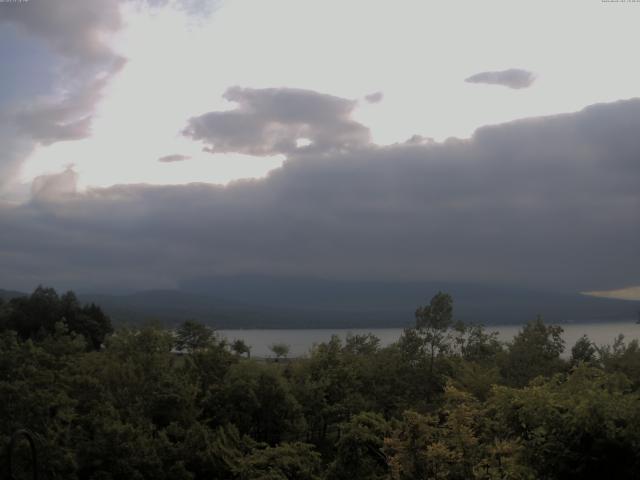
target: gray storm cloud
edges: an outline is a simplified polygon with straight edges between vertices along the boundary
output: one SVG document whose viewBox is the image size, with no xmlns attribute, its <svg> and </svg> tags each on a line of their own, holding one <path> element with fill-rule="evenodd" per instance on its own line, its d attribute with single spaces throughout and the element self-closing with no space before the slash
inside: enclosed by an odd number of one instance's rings
<svg viewBox="0 0 640 480">
<path fill-rule="evenodd" d="M 43 101 L 18 111 L 15 115 L 15 123 L 20 132 L 43 145 L 49 145 L 57 142 L 77 140 L 88 137 L 91 133 L 92 111 L 94 105 L 100 97 L 104 86 L 110 79 L 124 64 L 124 60 L 123 59 L 113 65 L 112 70 L 97 78 L 93 78 L 78 90 L 69 94 L 57 101 Z"/>
<path fill-rule="evenodd" d="M 159 158 L 157 162 L 164 163 L 169 163 L 182 162 L 190 159 L 192 157 L 188 156 L 179 154 L 173 154 L 171 155 L 167 155 Z"/>
<path fill-rule="evenodd" d="M 0 284 L 26 288 L 42 282 L 66 286 L 136 288 L 166 287 L 191 277 L 243 273 L 284 274 L 334 278 L 479 282 L 560 289 L 568 291 L 604 290 L 637 284 L 640 273 L 640 188 L 640 99 L 589 107 L 578 113 L 528 119 L 479 129 L 469 140 L 452 139 L 443 143 L 415 141 L 387 146 L 358 143 L 358 148 L 289 155 L 287 163 L 264 179 L 235 182 L 225 187 L 201 184 L 182 186 L 119 186 L 69 195 L 70 176 L 51 179 L 49 194 L 21 207 L 0 207 Z M 314 104 L 328 102 L 319 112 L 299 113 L 286 93 L 283 106 L 272 105 L 274 92 L 240 92 L 244 102 L 236 128 L 248 130 L 228 138 L 206 122 L 208 135 L 227 139 L 226 149 L 272 151 L 260 132 L 265 118 L 287 113 L 298 122 L 301 114 L 316 127 L 351 104 L 328 96 L 301 95 Z"/>
<path fill-rule="evenodd" d="M 0 10 L 0 22 L 8 22 L 21 26 L 29 32 L 47 41 L 49 45 L 69 59 L 79 60 L 84 62 L 99 63 L 112 61 L 115 55 L 105 43 L 102 35 L 117 31 L 121 26 L 121 19 L 119 9 L 120 0 L 83 0 L 82 2 L 38 0 L 30 0 L 26 2 L 12 2 L 4 4 Z"/>
<path fill-rule="evenodd" d="M 475 83 L 497 85 L 504 86 L 513 89 L 522 89 L 530 87 L 534 82 L 536 78 L 534 73 L 526 70 L 518 69 L 509 69 L 502 71 L 489 71 L 479 73 L 465 79 L 465 82 L 470 83 Z"/>
<path fill-rule="evenodd" d="M 384 97 L 384 96 L 383 92 L 378 91 L 380 92 L 375 92 L 365 96 L 365 100 L 369 103 L 378 103 L 382 101 Z"/>
<path fill-rule="evenodd" d="M 192 118 L 183 133 L 187 136 L 204 143 L 207 151 L 214 153 L 234 152 L 260 156 L 282 154 L 292 154 L 296 152 L 324 152 L 355 148 L 368 144 L 370 137 L 369 129 L 351 118 L 351 114 L 358 103 L 354 101 L 306 90 L 288 88 L 256 89 L 233 87 L 225 93 L 224 98 L 237 104 L 237 108 L 229 111 L 211 112 Z M 302 146 L 297 142 L 301 139 L 309 140 L 310 144 Z"/>
<path fill-rule="evenodd" d="M 31 194 L 33 202 L 58 201 L 63 198 L 74 195 L 77 191 L 78 174 L 70 167 L 64 171 L 60 173 L 40 176 L 36 177 L 32 183 Z"/>
</svg>

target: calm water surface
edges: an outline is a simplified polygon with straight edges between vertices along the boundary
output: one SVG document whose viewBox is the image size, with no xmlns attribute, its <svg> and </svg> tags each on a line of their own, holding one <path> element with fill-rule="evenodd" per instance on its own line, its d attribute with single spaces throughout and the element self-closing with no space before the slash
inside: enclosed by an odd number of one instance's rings
<svg viewBox="0 0 640 480">
<path fill-rule="evenodd" d="M 242 339 L 252 347 L 252 356 L 259 357 L 269 357 L 273 354 L 268 348 L 275 343 L 284 343 L 290 346 L 290 356 L 301 356 L 307 354 L 314 344 L 328 341 L 334 333 L 344 339 L 349 333 L 356 334 L 362 334 L 371 333 L 379 338 L 383 347 L 398 340 L 403 330 L 399 328 L 374 328 L 372 329 L 291 329 L 269 330 L 221 330 L 219 333 L 231 341 L 235 339 Z M 571 348 L 580 337 L 585 334 L 597 345 L 611 344 L 618 334 L 623 334 L 627 341 L 640 337 L 640 326 L 632 321 L 601 324 L 591 323 L 562 324 L 564 331 L 563 337 L 566 342 L 566 348 L 565 355 L 569 353 Z M 501 326 L 487 327 L 487 331 L 497 331 L 500 340 L 509 341 L 523 328 L 519 325 Z"/>
</svg>

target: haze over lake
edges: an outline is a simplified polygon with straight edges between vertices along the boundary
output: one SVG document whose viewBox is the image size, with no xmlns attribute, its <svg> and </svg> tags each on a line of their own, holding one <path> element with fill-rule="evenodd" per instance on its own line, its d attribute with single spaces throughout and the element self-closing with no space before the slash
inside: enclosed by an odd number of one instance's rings
<svg viewBox="0 0 640 480">
<path fill-rule="evenodd" d="M 241 339 L 252 347 L 251 354 L 256 357 L 270 357 L 274 355 L 268 347 L 276 343 L 284 343 L 290 346 L 290 356 L 302 356 L 308 353 L 314 344 L 329 341 L 332 335 L 337 335 L 344 340 L 349 333 L 356 335 L 371 333 L 380 339 L 381 346 L 386 346 L 398 340 L 403 331 L 401 327 L 363 329 L 258 329 L 236 330 L 220 330 L 219 333 L 230 341 Z M 582 335 L 586 335 L 598 346 L 613 343 L 618 334 L 623 334 L 627 342 L 640 337 L 640 326 L 632 321 L 601 324 L 595 323 L 577 323 L 561 325 L 564 330 L 563 337 L 566 343 L 565 356 L 569 356 L 571 348 Z M 500 341 L 509 342 L 521 329 L 522 325 L 500 325 L 486 328 L 488 332 L 497 331 Z"/>
</svg>

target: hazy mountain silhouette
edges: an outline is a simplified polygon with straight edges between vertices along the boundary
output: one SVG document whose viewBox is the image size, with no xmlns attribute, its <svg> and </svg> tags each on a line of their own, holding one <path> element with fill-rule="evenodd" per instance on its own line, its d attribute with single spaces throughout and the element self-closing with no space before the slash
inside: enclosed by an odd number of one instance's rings
<svg viewBox="0 0 640 480">
<path fill-rule="evenodd" d="M 5 300 L 9 300 L 9 299 L 26 295 L 25 293 L 16 291 L 0 289 L 0 299 Z"/>
<path fill-rule="evenodd" d="M 246 276 L 223 276 L 189 280 L 182 283 L 179 290 L 153 290 L 122 294 L 78 294 L 81 302 L 94 302 L 103 307 L 116 323 L 137 323 L 149 320 L 170 323 L 191 319 L 207 322 L 219 328 L 317 328 L 400 327 L 412 325 L 415 307 L 428 302 L 437 291 L 441 290 L 453 294 L 455 317 L 460 320 L 488 324 L 521 324 L 541 314 L 547 322 L 601 322 L 636 319 L 640 308 L 640 302 L 590 297 L 585 295 L 534 291 L 513 288 L 430 282 L 352 282 L 290 277 Z M 6 299 L 23 293 L 0 290 L 0 297 Z"/>
<path fill-rule="evenodd" d="M 523 323 L 539 315 L 552 322 L 608 321 L 636 318 L 640 302 L 599 298 L 573 293 L 560 293 L 528 290 L 509 287 L 487 286 L 459 283 L 425 282 L 354 282 L 292 277 L 250 276 L 246 275 L 203 278 L 186 281 L 181 284 L 181 290 L 243 303 L 278 308 L 295 308 L 310 313 L 325 312 L 337 315 L 348 323 L 351 319 L 359 324 L 364 316 L 369 315 L 372 324 L 404 325 L 413 321 L 413 312 L 418 305 L 427 303 L 434 294 L 441 290 L 452 294 L 455 304 L 455 314 L 458 319 L 488 324 Z M 334 325 L 331 317 L 327 316 L 326 321 Z"/>
</svg>

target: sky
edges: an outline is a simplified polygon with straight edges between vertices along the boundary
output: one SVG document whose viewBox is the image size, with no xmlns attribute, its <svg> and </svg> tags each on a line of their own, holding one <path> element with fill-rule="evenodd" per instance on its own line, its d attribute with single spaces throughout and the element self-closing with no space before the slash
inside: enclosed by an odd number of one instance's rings
<svg viewBox="0 0 640 480">
<path fill-rule="evenodd" d="M 82 290 L 125 288 L 173 288 L 190 277 L 247 273 L 363 280 L 440 280 L 516 286 L 640 299 L 640 65 L 634 60 L 639 34 L 640 3 L 593 0 L 539 1 L 458 1 L 155 0 L 30 0 L 0 3 L 0 209 L 0 288 L 30 288 L 41 283 Z"/>
</svg>

